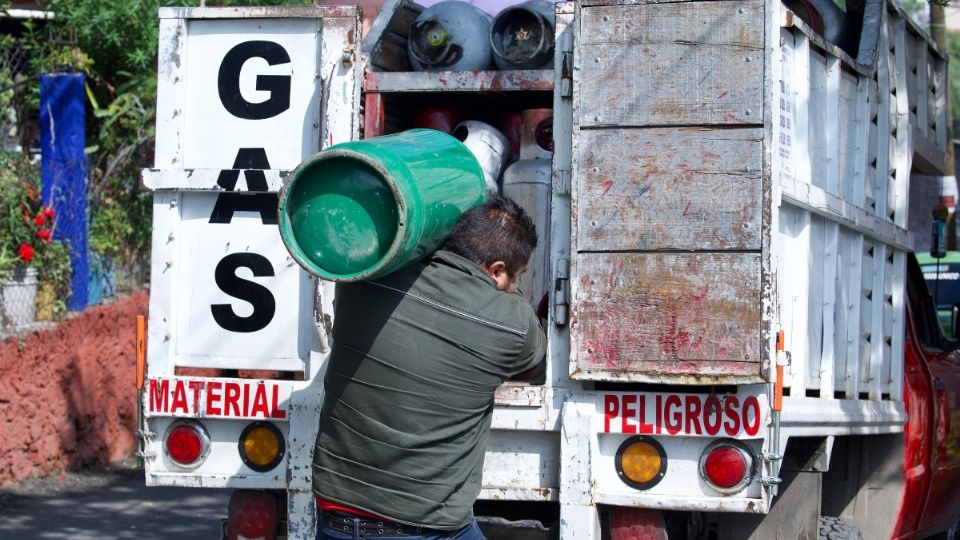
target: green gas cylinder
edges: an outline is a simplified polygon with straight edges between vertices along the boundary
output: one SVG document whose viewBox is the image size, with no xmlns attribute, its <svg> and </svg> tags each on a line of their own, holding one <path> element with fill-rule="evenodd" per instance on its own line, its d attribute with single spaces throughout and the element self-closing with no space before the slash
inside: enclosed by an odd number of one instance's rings
<svg viewBox="0 0 960 540">
<path fill-rule="evenodd" d="M 485 200 L 486 190 L 482 168 L 471 152 L 457 139 L 443 132 L 427 129 L 415 129 L 401 133 L 334 145 L 310 157 L 297 167 L 281 191 L 279 199 L 279 226 L 282 240 L 294 259 L 304 268 L 320 278 L 333 281 L 355 281 L 380 277 L 418 260 L 438 249 L 460 215 Z"/>
</svg>

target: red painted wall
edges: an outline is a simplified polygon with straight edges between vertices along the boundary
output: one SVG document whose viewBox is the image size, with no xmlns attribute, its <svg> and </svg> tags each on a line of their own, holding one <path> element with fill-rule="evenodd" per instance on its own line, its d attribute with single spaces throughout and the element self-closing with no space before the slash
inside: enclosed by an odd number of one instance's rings
<svg viewBox="0 0 960 540">
<path fill-rule="evenodd" d="M 147 313 L 147 292 L 139 292 L 109 305 L 90 308 L 52 329 L 34 332 L 0 342 L 0 486 L 34 476 L 49 475 L 75 466 L 116 461 L 128 457 L 136 450 L 135 316 Z"/>
</svg>

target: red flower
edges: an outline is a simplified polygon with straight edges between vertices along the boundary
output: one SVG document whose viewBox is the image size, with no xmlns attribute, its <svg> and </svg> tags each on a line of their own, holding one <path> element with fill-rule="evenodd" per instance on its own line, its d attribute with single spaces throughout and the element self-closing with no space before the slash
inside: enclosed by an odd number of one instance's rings
<svg viewBox="0 0 960 540">
<path fill-rule="evenodd" d="M 42 208 L 42 212 L 44 216 L 51 219 L 55 217 L 55 211 L 51 206 L 47 206 Z"/>
<path fill-rule="evenodd" d="M 18 255 L 25 263 L 29 264 L 32 260 L 35 254 L 34 248 L 28 244 L 22 243 L 18 250 Z"/>
<path fill-rule="evenodd" d="M 34 224 L 38 226 L 42 226 L 45 222 L 46 218 L 45 217 L 42 213 L 35 216 L 34 220 Z"/>
<path fill-rule="evenodd" d="M 51 239 L 51 231 L 48 229 L 43 229 L 36 232 L 36 236 L 42 240 L 46 243 L 50 243 Z"/>
</svg>

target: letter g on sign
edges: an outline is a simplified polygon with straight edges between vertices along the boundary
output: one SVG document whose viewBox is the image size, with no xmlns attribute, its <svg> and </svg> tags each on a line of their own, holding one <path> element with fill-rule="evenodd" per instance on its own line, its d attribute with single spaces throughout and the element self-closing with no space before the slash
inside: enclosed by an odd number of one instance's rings
<svg viewBox="0 0 960 540">
<path fill-rule="evenodd" d="M 234 46 L 224 57 L 218 73 L 218 90 L 220 99 L 226 110 L 237 117 L 252 120 L 262 120 L 276 116 L 289 109 L 291 102 L 291 77 L 283 75 L 256 75 L 256 90 L 270 92 L 270 98 L 257 104 L 247 101 L 242 95 L 240 89 L 240 76 L 244 63 L 253 58 L 263 58 L 270 66 L 291 63 L 290 56 L 281 45 L 270 41 L 247 41 Z"/>
</svg>

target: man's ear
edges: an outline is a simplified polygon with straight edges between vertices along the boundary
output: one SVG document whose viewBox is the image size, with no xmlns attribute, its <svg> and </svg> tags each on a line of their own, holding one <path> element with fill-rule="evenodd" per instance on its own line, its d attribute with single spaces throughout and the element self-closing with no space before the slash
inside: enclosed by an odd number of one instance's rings
<svg viewBox="0 0 960 540">
<path fill-rule="evenodd" d="M 506 269 L 506 265 L 504 261 L 495 261 L 484 268 L 489 276 L 496 281 L 507 278 L 508 276 Z"/>
</svg>

